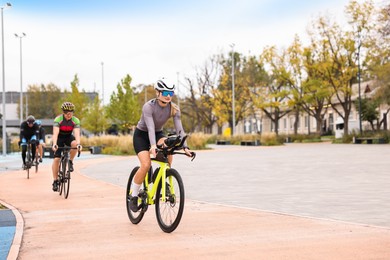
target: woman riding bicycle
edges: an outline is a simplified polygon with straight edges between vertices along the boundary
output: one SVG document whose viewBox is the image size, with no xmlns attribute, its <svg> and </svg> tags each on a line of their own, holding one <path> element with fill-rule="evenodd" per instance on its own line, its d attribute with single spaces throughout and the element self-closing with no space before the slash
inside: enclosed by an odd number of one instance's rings
<svg viewBox="0 0 390 260">
<path fill-rule="evenodd" d="M 62 151 L 57 148 L 62 147 L 65 145 L 75 148 L 77 147 L 77 151 L 81 151 L 82 147 L 80 144 L 80 121 L 77 117 L 73 116 L 73 114 L 75 107 L 72 103 L 68 102 L 64 102 L 61 107 L 63 114 L 58 116 L 54 119 L 53 132 L 52 140 L 53 142 L 52 150 L 55 152 L 52 166 L 53 182 L 53 191 L 58 191 L 58 170 Z M 76 149 L 72 149 L 70 152 L 69 171 L 73 172 L 73 160 L 77 153 Z"/>
<path fill-rule="evenodd" d="M 181 114 L 177 105 L 171 102 L 176 86 L 164 77 L 156 82 L 155 87 L 157 97 L 144 104 L 140 121 L 138 123 L 133 136 L 133 143 L 134 149 L 140 162 L 140 167 L 134 177 L 131 187 L 132 193 L 130 209 L 134 212 L 138 211 L 138 195 L 141 185 L 145 178 L 146 174 L 151 166 L 150 153 L 156 158 L 156 151 L 157 145 L 163 145 L 166 137 L 163 133 L 163 127 L 168 120 L 172 117 L 175 126 L 176 134 L 185 135 L 180 118 Z M 189 148 L 185 146 L 184 150 L 187 155 L 191 157 L 192 155 Z M 168 158 L 169 165 L 172 165 L 172 154 Z"/>
</svg>

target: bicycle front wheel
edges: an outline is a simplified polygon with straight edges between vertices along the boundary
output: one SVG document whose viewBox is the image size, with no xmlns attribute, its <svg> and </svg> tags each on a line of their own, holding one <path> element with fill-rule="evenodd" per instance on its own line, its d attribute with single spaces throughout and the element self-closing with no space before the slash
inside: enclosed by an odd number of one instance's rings
<svg viewBox="0 0 390 260">
<path fill-rule="evenodd" d="M 126 190 L 126 205 L 128 216 L 130 220 L 133 224 L 137 224 L 140 223 L 143 217 L 145 212 L 141 210 L 140 210 L 137 212 L 133 212 L 130 208 L 130 200 L 132 191 L 131 190 L 131 184 L 134 177 L 139 168 L 137 165 L 132 171 L 129 177 Z M 140 189 L 143 189 L 143 184 L 142 184 Z"/>
<path fill-rule="evenodd" d="M 39 172 L 38 171 L 38 167 L 39 163 L 37 159 L 35 161 L 35 173 Z"/>
<path fill-rule="evenodd" d="M 63 180 L 64 198 L 66 199 L 68 198 L 70 186 L 70 176 L 71 174 L 68 167 L 67 168 L 68 162 L 69 161 L 64 161 L 63 166 Z"/>
<path fill-rule="evenodd" d="M 184 210 L 185 196 L 184 185 L 181 177 L 178 172 L 174 169 L 168 169 L 166 173 L 166 179 L 159 182 L 156 193 L 155 204 L 156 217 L 159 225 L 162 230 L 167 233 L 171 233 L 176 229 L 180 222 Z M 165 181 L 166 185 L 165 197 L 165 201 L 162 200 L 162 181 Z"/>
<path fill-rule="evenodd" d="M 59 195 L 61 196 L 64 190 L 64 179 L 65 171 L 63 170 L 66 170 L 66 165 L 65 165 L 63 160 L 61 159 L 60 161 L 58 173 L 58 177 L 59 185 L 58 187 L 59 191 Z"/>
</svg>

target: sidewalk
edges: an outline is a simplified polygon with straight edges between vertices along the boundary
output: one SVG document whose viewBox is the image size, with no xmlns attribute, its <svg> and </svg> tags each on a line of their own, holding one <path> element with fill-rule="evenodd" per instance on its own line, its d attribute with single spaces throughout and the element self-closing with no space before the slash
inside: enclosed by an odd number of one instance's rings
<svg viewBox="0 0 390 260">
<path fill-rule="evenodd" d="M 50 165 L 41 165 L 39 173 L 33 173 L 28 180 L 23 171 L 11 171 L 0 174 L 0 199 L 18 210 L 23 218 L 17 218 L 16 240 L 22 237 L 19 256 L 12 249 L 8 259 L 76 259 L 128 259 L 136 255 L 145 259 L 223 259 L 385 259 L 390 259 L 390 229 L 380 228 L 321 219 L 299 217 L 255 210 L 224 206 L 187 200 L 183 217 L 179 226 L 171 235 L 161 231 L 155 218 L 154 208 L 150 207 L 141 223 L 137 225 L 131 224 L 127 217 L 125 201 L 125 190 L 121 187 L 90 178 L 82 175 L 83 171 L 93 163 L 103 167 L 108 162 L 128 160 L 128 157 L 110 157 L 76 161 L 68 200 L 51 191 L 51 176 Z M 14 241 L 14 248 L 18 248 L 18 241 Z"/>
</svg>

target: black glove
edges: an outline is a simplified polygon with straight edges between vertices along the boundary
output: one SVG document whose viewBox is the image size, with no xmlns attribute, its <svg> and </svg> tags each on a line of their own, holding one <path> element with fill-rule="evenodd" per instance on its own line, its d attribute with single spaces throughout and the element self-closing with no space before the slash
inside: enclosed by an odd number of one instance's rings
<svg viewBox="0 0 390 260">
<path fill-rule="evenodd" d="M 22 142 L 20 141 L 18 141 L 18 144 L 19 148 Z"/>
</svg>

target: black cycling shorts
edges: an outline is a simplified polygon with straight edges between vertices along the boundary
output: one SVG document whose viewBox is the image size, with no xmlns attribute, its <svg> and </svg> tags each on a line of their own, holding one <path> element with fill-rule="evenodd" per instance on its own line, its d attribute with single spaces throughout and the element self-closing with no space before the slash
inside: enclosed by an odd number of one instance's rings
<svg viewBox="0 0 390 260">
<path fill-rule="evenodd" d="M 134 149 L 136 153 L 137 154 L 142 151 L 149 151 L 150 147 L 150 141 L 148 136 L 148 132 L 143 131 L 136 128 L 134 132 L 133 139 L 133 143 Z M 165 137 L 165 136 L 162 131 L 160 131 L 155 133 L 157 143 L 161 138 Z"/>
<path fill-rule="evenodd" d="M 76 139 L 75 138 L 73 135 L 67 135 L 61 136 L 63 135 L 58 135 L 57 144 L 58 147 L 64 147 L 64 145 L 71 146 L 71 142 Z M 57 149 L 57 150 L 54 155 L 54 157 L 56 157 L 60 158 L 61 156 L 62 149 Z"/>
</svg>

